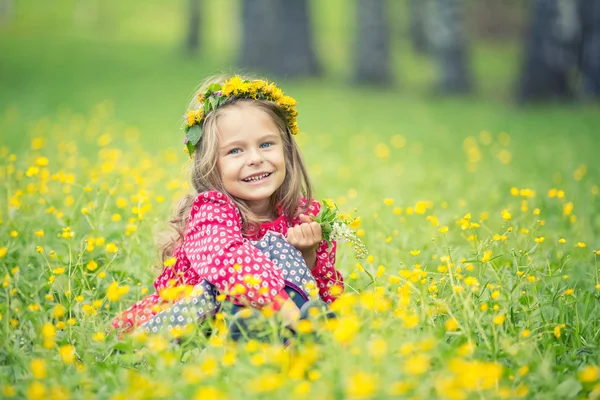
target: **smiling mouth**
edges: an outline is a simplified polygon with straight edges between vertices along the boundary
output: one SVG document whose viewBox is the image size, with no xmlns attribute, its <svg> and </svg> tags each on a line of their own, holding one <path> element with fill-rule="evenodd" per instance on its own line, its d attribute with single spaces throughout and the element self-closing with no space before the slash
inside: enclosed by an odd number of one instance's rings
<svg viewBox="0 0 600 400">
<path fill-rule="evenodd" d="M 242 179 L 242 181 L 247 182 L 257 182 L 261 180 L 266 178 L 272 174 L 270 173 L 266 173 L 261 175 L 251 177 L 249 178 Z"/>
</svg>

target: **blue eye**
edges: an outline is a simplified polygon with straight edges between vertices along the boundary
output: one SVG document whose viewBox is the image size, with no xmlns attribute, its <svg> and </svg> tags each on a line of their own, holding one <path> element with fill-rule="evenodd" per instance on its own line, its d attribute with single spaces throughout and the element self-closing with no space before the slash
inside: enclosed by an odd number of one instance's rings
<svg viewBox="0 0 600 400">
<path fill-rule="evenodd" d="M 271 142 L 265 142 L 260 145 L 261 148 L 266 148 L 270 147 L 275 143 Z"/>
<path fill-rule="evenodd" d="M 227 153 L 228 155 L 231 154 L 238 154 L 241 150 L 239 148 L 236 148 L 232 149 Z"/>
</svg>

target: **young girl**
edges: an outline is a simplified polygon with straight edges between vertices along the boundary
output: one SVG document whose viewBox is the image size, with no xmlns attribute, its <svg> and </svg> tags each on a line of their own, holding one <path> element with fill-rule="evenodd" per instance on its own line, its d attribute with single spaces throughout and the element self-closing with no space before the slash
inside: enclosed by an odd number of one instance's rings
<svg viewBox="0 0 600 400">
<path fill-rule="evenodd" d="M 184 197 L 170 223 L 178 233 L 162 246 L 162 257 L 166 267 L 154 283 L 156 292 L 133 305 L 113 320 L 113 327 L 124 333 L 141 326 L 151 331 L 200 321 L 217 312 L 222 304 L 218 299 L 226 297 L 236 311 L 243 307 L 258 309 L 268 308 L 279 316 L 285 325 L 294 327 L 301 314 L 300 309 L 309 305 L 310 295 L 318 290 L 318 297 L 329 305 L 343 289 L 342 275 L 335 269 L 335 242 L 331 247 L 323 240 L 320 225 L 311 219 L 319 212 L 319 203 L 312 199 L 312 190 L 305 165 L 292 135 L 298 133 L 296 103 L 272 83 L 261 80 L 246 80 L 234 75 L 230 80 L 210 79 L 194 96 L 186 116 L 186 147 L 193 159 L 192 182 L 196 195 Z"/>
</svg>

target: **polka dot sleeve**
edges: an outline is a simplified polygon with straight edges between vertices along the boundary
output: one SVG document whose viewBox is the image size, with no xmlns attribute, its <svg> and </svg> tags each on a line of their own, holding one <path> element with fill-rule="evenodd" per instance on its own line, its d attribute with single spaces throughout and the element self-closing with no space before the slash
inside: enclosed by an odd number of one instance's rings
<svg viewBox="0 0 600 400">
<path fill-rule="evenodd" d="M 196 199 L 192 208 L 184 240 L 184 249 L 191 266 L 199 276 L 216 286 L 220 292 L 229 294 L 231 300 L 236 303 L 258 308 L 270 304 L 276 311 L 288 297 L 284 289 L 285 282 L 279 269 L 247 240 L 243 238 L 240 214 L 237 208 L 225 194 L 212 191 L 202 193 Z"/>
<path fill-rule="evenodd" d="M 330 304 L 344 291 L 344 283 L 342 274 L 335 269 L 336 253 L 336 241 L 332 242 L 331 250 L 326 240 L 320 242 L 316 252 L 317 257 L 315 266 L 312 271 L 312 273 L 317 283 L 320 296 L 326 303 Z M 320 209 L 320 205 L 318 201 L 312 200 L 307 212 L 315 217 Z M 336 288 L 332 290 L 333 286 Z"/>
</svg>

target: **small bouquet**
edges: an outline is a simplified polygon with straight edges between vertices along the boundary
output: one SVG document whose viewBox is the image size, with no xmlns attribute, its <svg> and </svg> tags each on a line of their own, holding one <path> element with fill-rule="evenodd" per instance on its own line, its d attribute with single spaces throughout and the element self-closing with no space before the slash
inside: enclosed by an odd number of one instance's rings
<svg viewBox="0 0 600 400">
<path fill-rule="evenodd" d="M 368 255 L 368 251 L 353 229 L 357 229 L 360 224 L 360 217 L 353 218 L 346 214 L 340 212 L 336 204 L 329 200 L 320 201 L 321 207 L 318 215 L 314 218 L 316 222 L 320 224 L 322 230 L 323 238 L 331 245 L 332 240 L 341 243 L 350 243 L 353 247 L 356 259 L 361 259 Z"/>
</svg>

